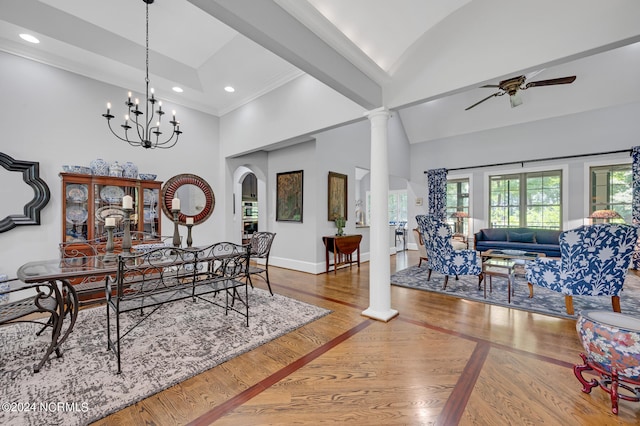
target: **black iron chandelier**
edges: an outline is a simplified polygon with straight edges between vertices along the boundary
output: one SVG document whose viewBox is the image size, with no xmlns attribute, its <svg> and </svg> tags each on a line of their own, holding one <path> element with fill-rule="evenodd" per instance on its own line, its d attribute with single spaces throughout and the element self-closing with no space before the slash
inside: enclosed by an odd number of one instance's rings
<svg viewBox="0 0 640 426">
<path fill-rule="evenodd" d="M 180 122 L 176 120 L 175 110 L 172 113 L 173 118 L 169 122 L 173 127 L 172 131 L 168 138 L 161 139 L 163 133 L 160 128 L 162 116 L 166 113 L 162 110 L 162 102 L 154 98 L 154 89 L 149 87 L 149 4 L 153 4 L 154 0 L 143 0 L 146 5 L 146 75 L 145 79 L 146 87 L 146 100 L 144 113 L 140 108 L 139 101 L 136 97 L 132 103 L 132 93 L 128 91 L 128 99 L 124 102 L 128 109 L 128 113 L 124 118 L 124 124 L 120 125 L 124 130 L 123 137 L 115 132 L 111 125 L 111 120 L 115 117 L 110 113 L 111 103 L 107 103 L 107 113 L 101 115 L 106 118 L 110 130 L 117 138 L 128 143 L 133 146 L 139 146 L 147 149 L 160 148 L 165 149 L 173 147 L 177 143 L 181 133 L 180 128 Z M 133 126 L 135 129 L 131 138 L 128 132 Z M 154 111 L 156 102 L 158 105 L 158 109 Z"/>
</svg>

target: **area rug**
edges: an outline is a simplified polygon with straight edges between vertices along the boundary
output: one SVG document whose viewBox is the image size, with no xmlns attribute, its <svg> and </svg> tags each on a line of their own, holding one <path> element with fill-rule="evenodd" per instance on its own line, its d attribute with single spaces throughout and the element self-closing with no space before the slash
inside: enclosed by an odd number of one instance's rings
<svg viewBox="0 0 640 426">
<path fill-rule="evenodd" d="M 0 425 L 69 425 L 88 424 L 285 334 L 329 314 L 328 310 L 279 295 L 270 296 L 267 291 L 256 288 L 250 290 L 250 310 L 249 327 L 245 327 L 245 318 L 231 311 L 226 317 L 223 309 L 205 302 L 186 300 L 165 305 L 122 340 L 122 374 L 117 374 L 116 354 L 107 350 L 106 329 L 106 306 L 79 311 L 77 322 L 67 341 L 63 345 L 63 358 L 54 357 L 37 373 L 33 373 L 33 365 L 40 359 L 47 345 L 47 336 L 34 337 L 37 326 L 30 324 L 16 324 L 0 328 L 0 389 L 2 409 L 0 413 Z M 139 313 L 128 313 L 122 323 L 124 327 L 139 319 Z"/>
<path fill-rule="evenodd" d="M 390 281 L 394 285 L 450 295 L 456 297 L 496 305 L 565 318 L 576 318 L 581 310 L 603 310 L 612 311 L 611 298 L 607 297 L 573 296 L 573 302 L 575 315 L 571 316 L 566 313 L 564 295 L 538 286 L 534 286 L 534 297 L 530 299 L 528 285 L 524 276 L 515 276 L 515 294 L 511 298 L 511 303 L 508 303 L 507 280 L 502 278 L 493 277 L 492 282 L 493 291 L 489 293 L 489 287 L 487 283 L 487 296 L 485 300 L 483 290 L 478 288 L 478 279 L 474 276 L 461 276 L 458 281 L 453 277 L 449 278 L 446 290 L 442 290 L 444 279 L 443 275 L 433 272 L 430 281 L 427 281 L 428 270 L 424 267 L 413 266 L 392 274 Z M 632 274 L 627 274 L 621 297 L 621 311 L 626 314 L 640 317 L 640 278 Z"/>
</svg>

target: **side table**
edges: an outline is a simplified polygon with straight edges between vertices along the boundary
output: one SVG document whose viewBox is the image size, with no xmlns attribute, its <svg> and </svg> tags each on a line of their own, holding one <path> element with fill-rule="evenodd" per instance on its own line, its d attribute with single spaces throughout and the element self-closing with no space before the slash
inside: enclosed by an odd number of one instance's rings
<svg viewBox="0 0 640 426">
<path fill-rule="evenodd" d="M 495 258 L 491 258 L 482 263 L 482 271 L 485 277 L 484 284 L 484 297 L 486 300 L 486 282 L 488 277 L 490 289 L 490 293 L 492 290 L 492 276 L 506 278 L 508 283 L 508 304 L 511 300 L 511 295 L 516 291 L 513 284 L 514 278 L 514 269 L 516 262 L 509 259 Z"/>
<path fill-rule="evenodd" d="M 353 234 L 355 235 L 331 236 L 324 236 L 322 237 L 326 250 L 325 256 L 326 264 L 326 271 L 328 274 L 330 268 L 329 253 L 333 253 L 334 263 L 333 263 L 335 274 L 338 267 L 345 264 L 349 264 L 350 268 L 354 261 L 352 255 L 354 251 L 357 251 L 357 266 L 360 267 L 360 243 L 362 239 L 362 234 Z"/>
</svg>

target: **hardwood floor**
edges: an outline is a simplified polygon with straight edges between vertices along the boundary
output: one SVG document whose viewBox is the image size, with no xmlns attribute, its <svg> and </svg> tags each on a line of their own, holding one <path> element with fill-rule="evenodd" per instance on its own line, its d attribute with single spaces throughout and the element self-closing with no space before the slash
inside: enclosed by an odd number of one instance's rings
<svg viewBox="0 0 640 426">
<path fill-rule="evenodd" d="M 95 425 L 131 424 L 140 425 L 208 424 L 233 425 L 347 423 L 357 425 L 479 424 L 484 425 L 579 425 L 640 424 L 640 403 L 620 401 L 620 415 L 612 415 L 609 395 L 599 388 L 585 395 L 572 370 L 573 364 L 579 363 L 581 348 L 573 321 L 463 300 L 427 292 L 392 286 L 392 307 L 401 314 L 387 323 L 371 320 L 360 314 L 369 304 L 368 284 L 369 264 L 364 262 L 361 267 L 315 276 L 270 266 L 271 284 L 275 292 L 333 310 L 332 314 L 99 421 Z M 391 272 L 418 263 L 417 251 L 391 256 Z"/>
</svg>

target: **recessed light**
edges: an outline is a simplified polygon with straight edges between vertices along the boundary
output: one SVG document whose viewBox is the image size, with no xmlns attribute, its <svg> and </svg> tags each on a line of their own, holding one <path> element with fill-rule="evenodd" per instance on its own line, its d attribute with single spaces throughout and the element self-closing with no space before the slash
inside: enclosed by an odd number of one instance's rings
<svg viewBox="0 0 640 426">
<path fill-rule="evenodd" d="M 173 91 L 178 93 L 182 93 L 183 91 L 184 90 L 180 87 L 176 86 L 172 88 Z"/>
<path fill-rule="evenodd" d="M 20 34 L 19 33 L 20 38 L 28 42 L 33 43 L 35 44 L 40 43 L 39 39 L 32 35 L 24 33 Z"/>
<path fill-rule="evenodd" d="M 226 86 L 224 89 L 225 91 L 230 93 L 235 92 L 235 89 L 231 86 Z"/>
</svg>

